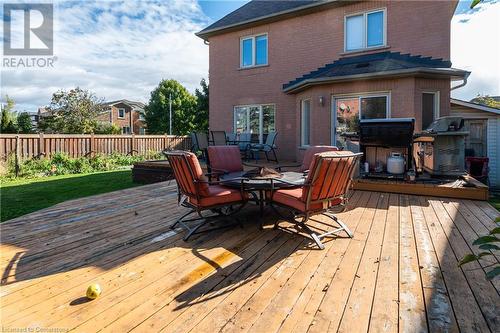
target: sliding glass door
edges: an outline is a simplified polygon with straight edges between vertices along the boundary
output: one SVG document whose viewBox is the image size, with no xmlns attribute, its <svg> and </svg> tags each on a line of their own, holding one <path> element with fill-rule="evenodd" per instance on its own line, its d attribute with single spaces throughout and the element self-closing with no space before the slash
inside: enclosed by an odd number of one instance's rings
<svg viewBox="0 0 500 333">
<path fill-rule="evenodd" d="M 376 95 L 364 95 L 340 97 L 334 97 L 332 101 L 332 144 L 344 149 L 353 149 L 349 147 L 352 143 L 351 139 L 357 136 L 359 129 L 359 119 L 378 119 L 389 118 L 390 112 L 390 101 L 389 94 L 378 94 Z"/>
</svg>

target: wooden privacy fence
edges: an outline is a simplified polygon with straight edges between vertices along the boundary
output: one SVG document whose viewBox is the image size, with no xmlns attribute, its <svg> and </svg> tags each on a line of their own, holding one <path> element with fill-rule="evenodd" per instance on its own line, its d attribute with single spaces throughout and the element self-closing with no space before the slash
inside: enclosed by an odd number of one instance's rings
<svg viewBox="0 0 500 333">
<path fill-rule="evenodd" d="M 160 152 L 165 149 L 191 150 L 191 139 L 187 136 L 153 135 L 98 135 L 58 134 L 0 134 L 0 160 L 5 161 L 11 154 L 21 160 L 39 157 L 50 157 L 57 152 L 62 152 L 67 154 L 71 157 L 77 157 L 88 156 L 92 154 L 110 154 L 114 153 L 138 155 L 148 155 L 152 153 Z"/>
</svg>

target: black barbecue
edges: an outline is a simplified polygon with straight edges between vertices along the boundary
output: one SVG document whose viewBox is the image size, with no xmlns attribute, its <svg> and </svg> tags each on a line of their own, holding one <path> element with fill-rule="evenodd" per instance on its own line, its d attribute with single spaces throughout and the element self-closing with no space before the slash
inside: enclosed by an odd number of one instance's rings
<svg viewBox="0 0 500 333">
<path fill-rule="evenodd" d="M 406 170 L 412 166 L 412 148 L 415 119 L 411 118 L 396 118 L 392 119 L 380 119 L 360 120 L 360 150 L 364 153 L 363 157 L 366 161 L 366 151 L 368 147 L 392 148 L 407 149 L 406 155 L 407 159 Z"/>
</svg>

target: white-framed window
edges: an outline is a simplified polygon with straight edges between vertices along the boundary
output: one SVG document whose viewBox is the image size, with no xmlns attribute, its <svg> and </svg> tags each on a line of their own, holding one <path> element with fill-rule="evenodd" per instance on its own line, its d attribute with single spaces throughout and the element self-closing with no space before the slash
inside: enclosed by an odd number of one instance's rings
<svg viewBox="0 0 500 333">
<path fill-rule="evenodd" d="M 309 99 L 304 99 L 306 100 L 302 100 L 301 104 L 300 125 L 300 144 L 303 148 L 310 145 L 310 141 L 311 107 L 311 100 Z"/>
<path fill-rule="evenodd" d="M 145 135 L 146 133 L 146 132 L 145 128 L 141 127 L 139 129 L 139 134 L 141 135 Z"/>
<path fill-rule="evenodd" d="M 332 144 L 346 149 L 346 139 L 349 135 L 359 132 L 359 119 L 385 119 L 391 117 L 391 109 L 390 111 L 391 97 L 390 92 L 379 92 L 375 93 L 369 93 L 332 96 L 332 118 L 334 123 L 331 125 Z"/>
<path fill-rule="evenodd" d="M 118 108 L 118 118 L 125 118 L 125 109 L 123 108 Z"/>
<path fill-rule="evenodd" d="M 122 128 L 122 134 L 130 134 L 131 132 L 130 128 L 129 126 L 125 126 L 123 127 Z"/>
<path fill-rule="evenodd" d="M 360 96 L 359 99 L 360 119 L 384 119 L 389 117 L 389 95 L 373 95 L 371 96 Z"/>
<path fill-rule="evenodd" d="M 233 113 L 233 128 L 235 133 L 249 132 L 253 134 L 257 134 L 259 138 L 259 142 L 263 144 L 263 135 L 276 130 L 275 129 L 276 118 L 275 105 L 273 104 L 264 104 L 260 105 L 251 105 L 235 106 Z"/>
<path fill-rule="evenodd" d="M 244 68 L 267 65 L 268 63 L 268 34 L 260 34 L 258 35 L 242 37 L 240 40 L 240 67 Z"/>
<path fill-rule="evenodd" d="M 145 121 L 145 117 L 143 113 L 141 112 L 139 112 L 138 120 L 139 119 L 141 121 Z"/>
<path fill-rule="evenodd" d="M 344 50 L 347 52 L 386 46 L 386 35 L 387 27 L 386 8 L 372 11 L 345 16 L 344 25 Z"/>
</svg>

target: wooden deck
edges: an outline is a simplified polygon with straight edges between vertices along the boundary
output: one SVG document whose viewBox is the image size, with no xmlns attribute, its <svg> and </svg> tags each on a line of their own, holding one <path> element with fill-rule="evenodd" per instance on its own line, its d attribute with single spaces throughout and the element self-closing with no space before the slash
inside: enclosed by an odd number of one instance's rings
<svg viewBox="0 0 500 333">
<path fill-rule="evenodd" d="M 54 328 L 53 332 L 72 330 L 79 332 L 157 332 L 241 332 L 245 331 L 258 332 L 398 332 L 487 332 L 500 330 L 500 281 L 489 282 L 484 279 L 484 268 L 475 262 L 463 269 L 457 268 L 457 259 L 474 249 L 471 244 L 476 237 L 486 233 L 499 213 L 485 202 L 359 191 L 353 194 L 347 211 L 339 215 L 354 232 L 354 239 L 337 238 L 327 242 L 325 251 L 319 251 L 302 237 L 269 228 L 258 230 L 257 210 L 248 208 L 243 229 L 238 227 L 200 235 L 187 242 L 182 242 L 182 230 L 170 231 L 169 226 L 183 210 L 176 205 L 175 186 L 159 183 L 98 196 L 71 201 L 1 224 L 1 326 L 4 331 L 27 328 Z M 87 286 L 93 282 L 101 284 L 104 293 L 97 300 L 87 301 L 84 297 Z M 267 222 L 272 223 L 275 218 L 268 210 Z"/>
</svg>

